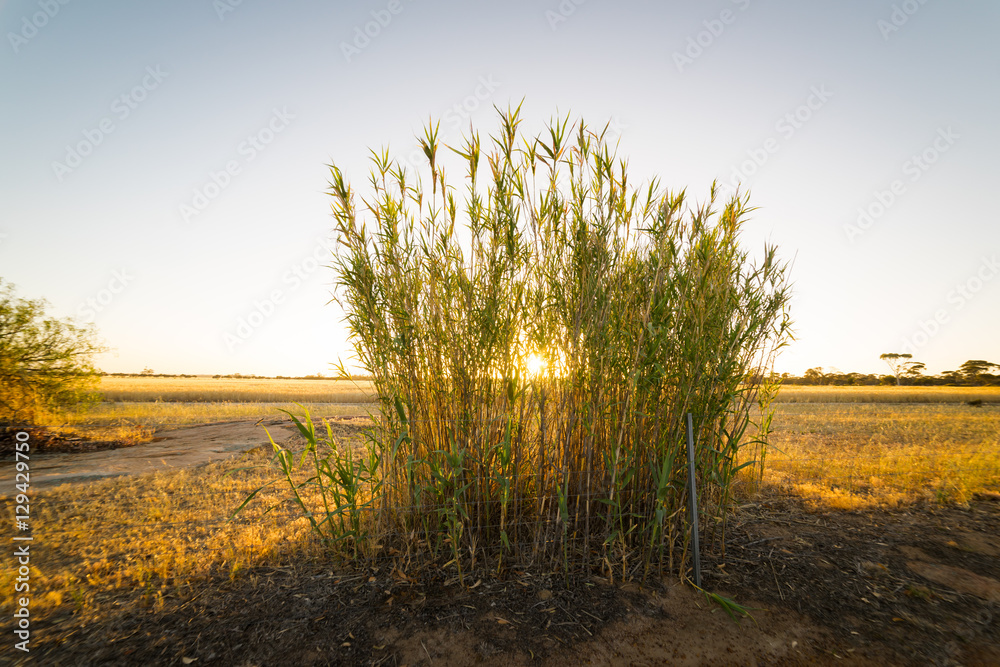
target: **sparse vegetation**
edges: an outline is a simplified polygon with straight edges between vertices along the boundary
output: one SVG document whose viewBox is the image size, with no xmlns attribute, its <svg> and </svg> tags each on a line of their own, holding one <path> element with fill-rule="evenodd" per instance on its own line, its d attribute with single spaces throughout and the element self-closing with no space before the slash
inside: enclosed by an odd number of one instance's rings
<svg viewBox="0 0 1000 667">
<path fill-rule="evenodd" d="M 924 375 L 927 366 L 921 362 L 909 361 L 913 356 L 908 354 L 887 353 L 879 357 L 888 364 L 894 374 L 890 375 L 867 374 L 855 372 L 825 371 L 822 367 L 808 368 L 800 378 L 786 373 L 781 376 L 782 384 L 789 385 L 879 386 L 883 385 L 910 386 L 1000 386 L 1000 374 L 990 374 L 989 369 L 1000 369 L 1000 365 L 981 360 L 969 360 L 962 364 L 958 370 L 945 371 L 935 375 Z"/>
</svg>

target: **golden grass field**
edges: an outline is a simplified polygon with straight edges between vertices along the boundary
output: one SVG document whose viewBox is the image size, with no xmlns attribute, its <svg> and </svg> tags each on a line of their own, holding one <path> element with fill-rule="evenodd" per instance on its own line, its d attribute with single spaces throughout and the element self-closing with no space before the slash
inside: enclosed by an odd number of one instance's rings
<svg viewBox="0 0 1000 667">
<path fill-rule="evenodd" d="M 281 487 L 264 492 L 232 522 L 227 522 L 232 511 L 254 489 L 274 476 L 266 469 L 241 471 L 227 477 L 223 474 L 245 466 L 267 464 L 269 457 L 263 449 L 238 458 L 202 466 L 134 477 L 111 478 L 32 492 L 33 533 L 31 579 L 36 594 L 32 600 L 32 614 L 70 605 L 76 615 L 96 611 L 101 596 L 117 590 L 143 590 L 142 604 L 155 608 L 168 596 L 192 595 L 207 578 L 222 572 L 236 579 L 248 566 L 278 562 L 292 551 L 300 558 L 319 551 L 315 542 L 308 539 L 308 521 L 282 510 L 264 514 L 283 494 Z M 0 571 L 0 584 L 4 591 L 13 591 L 14 569 Z M 4 599 L 3 609 L 10 605 L 10 599 Z"/>
<path fill-rule="evenodd" d="M 288 552 L 319 555 L 306 519 L 280 511 L 265 515 L 264 510 L 288 495 L 280 484 L 268 489 L 232 523 L 225 520 L 250 491 L 278 475 L 272 468 L 245 470 L 223 478 L 223 473 L 250 465 L 268 464 L 270 452 L 260 449 L 242 457 L 200 467 L 33 491 L 32 510 L 37 539 L 33 548 L 32 580 L 43 594 L 33 600 L 33 614 L 70 604 L 78 615 L 95 611 L 102 596 L 115 589 L 140 588 L 146 604 L 156 607 L 168 596 L 197 593 L 198 583 L 221 572 L 237 578 L 253 566 L 286 562 Z M 912 388 L 842 388 L 786 387 L 780 394 L 764 479 L 766 486 L 805 497 L 819 507 L 851 509 L 895 506 L 919 501 L 964 503 L 975 493 L 1000 491 L 1000 389 Z M 87 412 L 65 416 L 65 423 L 99 427 L 131 420 L 149 429 L 175 424 L 279 416 L 276 409 L 306 402 L 314 415 L 365 414 L 371 395 L 348 384 L 332 381 L 176 380 L 106 378 L 105 394 L 119 401 L 102 403 Z M 0 588 L 11 592 L 13 571 L 0 572 Z M 171 396 L 213 397 L 214 402 L 183 403 Z M 978 398 L 986 404 L 976 409 L 964 402 Z M 12 521 L 12 505 L 8 505 L 7 522 Z"/>
<path fill-rule="evenodd" d="M 1000 455 L 1000 387 L 849 387 L 787 385 L 777 395 L 772 445 L 764 481 L 843 508 L 870 505 L 890 505 L 922 499 L 966 501 L 972 492 L 997 489 Z M 64 415 L 62 425 L 99 432 L 114 431 L 137 442 L 150 438 L 153 430 L 188 424 L 281 416 L 280 410 L 299 411 L 295 403 L 305 404 L 316 417 L 363 415 L 375 408 L 371 382 L 336 380 L 268 380 L 221 378 L 104 378 L 100 386 L 106 400 L 87 410 Z M 982 408 L 968 405 L 973 401 L 982 401 Z"/>
<path fill-rule="evenodd" d="M 965 502 L 976 492 L 1000 490 L 1000 405 L 990 403 L 978 408 L 961 403 L 835 403 L 782 403 L 777 406 L 764 480 L 826 505 L 848 510 L 868 506 L 892 506 L 919 500 Z"/>
<path fill-rule="evenodd" d="M 280 410 L 298 410 L 296 403 L 306 404 L 316 417 L 364 415 L 373 407 L 374 393 L 370 382 L 337 380 L 268 380 L 221 378 L 141 378 L 103 377 L 99 389 L 105 400 L 86 409 L 64 413 L 53 419 L 51 425 L 86 431 L 94 437 L 118 437 L 122 439 L 139 441 L 149 438 L 152 430 L 184 425 L 223 421 L 258 419 L 263 416 L 281 416 Z"/>
<path fill-rule="evenodd" d="M 370 381 L 337 380 L 323 380 L 219 378 L 177 378 L 111 377 L 102 377 L 99 389 L 107 402 L 189 402 L 342 403 L 365 403 L 375 399 Z"/>
<path fill-rule="evenodd" d="M 375 400 L 374 389 L 370 380 L 295 380 L 223 378 L 179 378 L 103 377 L 99 388 L 106 402 L 169 402 L 192 403 L 216 402 L 235 403 L 307 403 L 348 404 L 369 403 Z M 812 386 L 786 385 L 780 391 L 776 401 L 780 403 L 950 403 L 978 400 L 1000 404 L 1000 387 L 922 387 Z"/>
<path fill-rule="evenodd" d="M 872 506 L 889 507 L 921 500 L 965 503 L 977 492 L 1000 490 L 1000 387 L 847 387 L 784 386 L 777 397 L 773 433 L 763 480 L 828 508 L 855 509 Z M 979 401 L 978 407 L 969 404 Z"/>
<path fill-rule="evenodd" d="M 812 386 L 788 385 L 781 388 L 776 401 L 780 403 L 961 403 L 977 400 L 1000 405 L 1000 387 L 916 386 L 882 386 L 878 387 L 858 386 Z"/>
</svg>

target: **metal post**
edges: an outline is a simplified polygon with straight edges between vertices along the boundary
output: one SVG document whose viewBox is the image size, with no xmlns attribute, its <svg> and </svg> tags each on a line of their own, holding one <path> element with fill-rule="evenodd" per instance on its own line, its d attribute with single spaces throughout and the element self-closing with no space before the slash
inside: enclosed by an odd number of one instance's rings
<svg viewBox="0 0 1000 667">
<path fill-rule="evenodd" d="M 695 463 L 692 413 L 687 413 L 687 445 L 690 510 L 691 540 L 693 557 L 694 573 L 694 582 L 697 587 L 701 588 L 700 555 L 699 539 L 698 506 L 696 484 Z"/>
</svg>

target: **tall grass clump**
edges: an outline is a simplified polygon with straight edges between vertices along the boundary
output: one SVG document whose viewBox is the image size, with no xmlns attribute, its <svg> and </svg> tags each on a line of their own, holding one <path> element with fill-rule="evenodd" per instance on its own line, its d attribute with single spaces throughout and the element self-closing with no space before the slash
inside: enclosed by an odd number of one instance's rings
<svg viewBox="0 0 1000 667">
<path fill-rule="evenodd" d="M 515 563 L 554 565 L 567 572 L 597 568 L 619 577 L 644 576 L 650 569 L 684 571 L 689 535 L 686 512 L 684 414 L 695 414 L 700 508 L 719 536 L 737 479 L 754 484 L 762 471 L 774 388 L 765 381 L 775 353 L 789 338 L 787 270 L 769 245 L 755 262 L 738 241 L 749 210 L 746 196 L 738 194 L 721 204 L 714 184 L 705 203 L 691 206 L 684 192 L 662 192 L 656 180 L 636 189 L 603 133 L 566 118 L 553 121 L 536 137 L 522 135 L 520 108 L 500 113 L 500 128 L 485 147 L 474 130 L 447 156 L 434 125 L 427 126 L 421 139 L 427 170 L 418 174 L 374 150 L 368 192 L 359 198 L 338 167 L 331 165 L 330 196 L 340 244 L 334 257 L 339 293 L 361 368 L 372 377 L 380 408 L 370 437 L 377 452 L 378 497 L 372 498 L 366 535 L 394 553 L 440 557 L 460 574 L 471 565 L 488 563 L 500 569 Z M 446 157 L 460 161 L 466 175 L 456 187 L 443 169 Z"/>
</svg>

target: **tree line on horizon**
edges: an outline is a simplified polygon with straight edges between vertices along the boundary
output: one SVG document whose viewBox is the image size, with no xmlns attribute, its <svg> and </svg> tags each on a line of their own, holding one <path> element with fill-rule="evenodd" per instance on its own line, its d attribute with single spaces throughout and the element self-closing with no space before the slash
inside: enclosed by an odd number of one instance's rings
<svg viewBox="0 0 1000 667">
<path fill-rule="evenodd" d="M 924 375 L 925 365 L 921 362 L 912 361 L 912 355 L 904 354 L 887 353 L 879 356 L 889 366 L 891 373 L 886 374 L 830 371 L 825 373 L 822 367 L 809 368 L 802 376 L 795 376 L 785 373 L 781 375 L 781 384 L 796 385 L 875 386 L 1000 386 L 1000 364 L 982 360 L 968 360 L 956 370 L 951 370 L 933 375 Z"/>
</svg>

